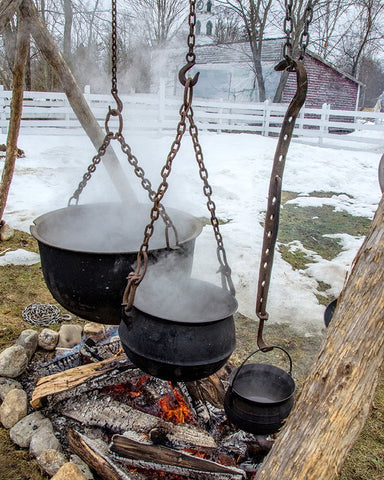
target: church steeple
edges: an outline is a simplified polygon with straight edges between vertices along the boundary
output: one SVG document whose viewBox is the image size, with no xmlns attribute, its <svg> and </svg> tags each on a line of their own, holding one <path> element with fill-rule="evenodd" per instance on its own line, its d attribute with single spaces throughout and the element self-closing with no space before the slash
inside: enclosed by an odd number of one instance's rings
<svg viewBox="0 0 384 480">
<path fill-rule="evenodd" d="M 211 37 L 214 33 L 215 23 L 215 8 L 213 0 L 199 0 L 196 4 L 196 34 L 199 35 Z"/>
</svg>

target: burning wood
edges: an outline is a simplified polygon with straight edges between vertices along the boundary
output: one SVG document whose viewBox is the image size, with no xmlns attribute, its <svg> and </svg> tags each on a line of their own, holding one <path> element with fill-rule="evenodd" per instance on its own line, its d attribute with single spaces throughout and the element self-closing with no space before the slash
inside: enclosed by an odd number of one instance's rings
<svg viewBox="0 0 384 480">
<path fill-rule="evenodd" d="M 47 396 L 73 388 L 90 378 L 99 376 L 114 369 L 118 365 L 123 367 L 131 363 L 124 354 L 114 358 L 110 358 L 102 361 L 73 368 L 69 370 L 48 376 L 38 380 L 37 384 L 32 396 L 31 404 L 34 409 L 41 408 L 43 399 Z"/>
<path fill-rule="evenodd" d="M 185 476 L 185 469 L 191 469 L 200 473 L 204 473 L 206 479 L 210 478 L 206 476 L 208 472 L 212 474 L 211 478 L 234 480 L 243 478 L 244 472 L 236 468 L 228 467 L 206 459 L 194 456 L 182 451 L 177 451 L 166 447 L 153 445 L 148 445 L 148 443 L 140 443 L 124 436 L 119 435 L 115 435 L 112 439 L 110 450 L 115 453 L 124 458 L 124 462 L 130 464 L 135 464 L 150 469 L 159 469 L 158 465 L 161 464 L 164 471 L 175 472 L 175 467 L 178 472 L 182 471 Z M 194 478 L 192 474 L 188 473 L 188 478 Z"/>
</svg>

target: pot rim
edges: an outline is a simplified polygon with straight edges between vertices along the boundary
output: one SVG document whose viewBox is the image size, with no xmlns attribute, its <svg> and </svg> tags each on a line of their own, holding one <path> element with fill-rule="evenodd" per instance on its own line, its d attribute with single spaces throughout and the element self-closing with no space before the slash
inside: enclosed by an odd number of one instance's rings
<svg viewBox="0 0 384 480">
<path fill-rule="evenodd" d="M 229 385 L 228 392 L 229 396 L 232 393 L 241 399 L 250 404 L 276 406 L 286 402 L 294 396 L 296 392 L 296 385 L 292 376 L 290 373 L 276 366 L 267 364 L 258 363 L 254 363 L 239 367 L 231 372 L 229 380 Z M 292 389 L 291 393 L 285 397 L 279 399 L 274 401 L 261 401 L 250 398 L 238 392 L 233 384 L 234 377 L 239 368 L 253 367 L 256 366 L 261 366 L 276 370 L 283 376 L 283 380 L 285 383 L 289 382 Z M 234 383 L 240 379 L 237 376 Z"/>
<path fill-rule="evenodd" d="M 133 254 L 137 253 L 140 247 L 141 240 L 138 241 L 137 249 L 132 250 L 104 251 L 100 249 L 93 249 L 86 250 L 78 248 L 68 247 L 62 245 L 58 242 L 45 239 L 39 230 L 39 226 L 46 220 L 58 213 L 68 211 L 68 209 L 81 209 L 85 210 L 91 208 L 96 210 L 107 207 L 118 207 L 127 208 L 120 202 L 106 202 L 102 203 L 90 203 L 78 205 L 71 205 L 44 213 L 33 220 L 33 223 L 30 227 L 30 231 L 33 237 L 39 242 L 47 246 L 65 251 L 72 252 L 94 255 L 118 255 Z M 203 227 L 202 222 L 196 217 L 190 214 L 174 208 L 167 208 L 167 212 L 174 213 L 190 220 L 193 228 L 193 233 L 179 241 L 179 245 L 182 245 L 196 239 L 202 231 Z M 165 241 L 163 246 L 152 247 L 148 249 L 149 252 L 159 250 L 168 250 Z M 149 204 L 137 202 L 135 205 L 148 207 L 151 205 Z"/>
<path fill-rule="evenodd" d="M 205 318 L 203 321 L 204 311 L 199 315 L 194 316 L 187 313 L 183 312 L 183 320 L 180 320 L 180 310 L 174 312 L 170 311 L 161 312 L 156 305 L 148 305 L 146 298 L 150 295 L 150 291 L 144 295 L 144 290 L 140 290 L 144 285 L 139 286 L 135 298 L 133 308 L 144 315 L 156 320 L 161 320 L 166 322 L 183 324 L 188 325 L 201 325 L 214 323 L 223 321 L 226 319 L 231 318 L 238 308 L 238 303 L 235 297 L 228 291 L 214 284 L 199 279 L 189 278 L 184 278 L 177 283 L 177 287 L 184 293 L 188 285 L 199 285 L 205 293 L 211 291 L 220 296 L 222 311 L 216 311 L 210 314 L 209 320 Z M 160 307 L 164 307 L 166 303 L 164 301 Z M 196 299 L 195 305 L 198 304 L 198 297 Z M 124 314 L 130 315 L 129 311 Z M 224 299 L 226 303 L 224 305 Z M 226 306 L 226 312 L 224 310 Z M 189 293 L 193 290 L 192 288 Z"/>
</svg>

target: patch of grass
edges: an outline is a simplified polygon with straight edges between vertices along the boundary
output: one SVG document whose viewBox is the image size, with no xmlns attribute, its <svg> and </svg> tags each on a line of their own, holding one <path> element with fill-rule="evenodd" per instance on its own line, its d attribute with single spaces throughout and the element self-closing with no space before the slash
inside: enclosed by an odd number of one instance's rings
<svg viewBox="0 0 384 480">
<path fill-rule="evenodd" d="M 297 248 L 293 250 L 291 245 L 278 244 L 278 251 L 281 253 L 283 260 L 290 264 L 294 270 L 303 270 L 307 268 L 309 263 L 313 263 L 313 261 L 306 253 L 301 250 Z"/>
<path fill-rule="evenodd" d="M 0 242 L 0 253 L 8 249 L 15 250 L 20 249 L 24 249 L 33 252 L 38 253 L 38 245 L 36 240 L 28 233 L 17 230 L 15 230 L 15 234 L 13 238 L 9 240 L 4 242 Z"/>
<path fill-rule="evenodd" d="M 14 445 L 9 438 L 8 431 L 0 427 L 0 480 L 46 480 L 48 477 L 42 474 L 40 468 L 35 460 L 29 455 L 27 450 L 22 450 L 16 449 Z"/>
<path fill-rule="evenodd" d="M 382 381 L 379 385 L 376 393 L 373 408 L 361 434 L 349 453 L 338 480 L 375 480 L 384 478 L 384 382 Z"/>
<path fill-rule="evenodd" d="M 48 303 L 57 305 L 63 314 L 68 312 L 61 307 L 53 298 L 46 286 L 43 276 L 40 263 L 32 265 L 5 265 L 0 267 L 0 349 L 7 347 L 18 337 L 22 330 L 31 327 L 22 318 L 22 312 L 26 306 L 32 303 Z M 30 235 L 24 232 L 16 231 L 14 236 L 11 240 L 0 243 L 0 252 L 10 248 L 14 250 L 19 248 L 38 253 L 38 246 L 36 240 Z M 53 325 L 53 329 L 61 327 Z M 75 316 L 72 322 L 77 321 Z"/>
<path fill-rule="evenodd" d="M 328 238 L 323 235 L 346 233 L 355 236 L 362 236 L 366 235 L 370 227 L 371 221 L 364 217 L 353 216 L 346 212 L 335 211 L 332 206 L 326 205 L 315 207 L 310 206 L 304 207 L 300 207 L 294 204 L 285 204 L 281 211 L 278 238 L 279 242 L 287 244 L 298 239 L 306 249 L 316 252 L 325 259 L 331 260 L 337 256 L 342 250 L 341 242 L 336 238 Z"/>
<path fill-rule="evenodd" d="M 336 192 L 330 191 L 326 192 L 322 191 L 314 191 L 310 193 L 309 194 L 310 197 L 325 198 L 332 198 L 332 196 L 337 195 L 335 196 L 341 195 L 345 195 L 350 198 L 354 198 L 352 196 L 345 193 Z"/>
</svg>

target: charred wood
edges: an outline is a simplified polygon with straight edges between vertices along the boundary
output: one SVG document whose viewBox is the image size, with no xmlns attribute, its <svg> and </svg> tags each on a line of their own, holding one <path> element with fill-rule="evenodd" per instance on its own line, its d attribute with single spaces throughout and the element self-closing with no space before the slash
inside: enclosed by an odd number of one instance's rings
<svg viewBox="0 0 384 480">
<path fill-rule="evenodd" d="M 128 431 L 132 431 L 143 434 L 148 436 L 155 429 L 161 429 L 164 441 L 176 447 L 182 446 L 183 448 L 187 447 L 206 448 L 217 448 L 216 442 L 210 434 L 200 428 L 190 424 L 182 423 L 175 425 L 155 416 L 142 412 L 127 405 L 114 400 L 108 397 L 101 401 L 100 396 L 97 395 L 93 398 L 87 398 L 81 403 L 73 401 L 73 398 L 64 405 L 60 410 L 60 414 L 91 427 L 103 428 L 113 433 L 120 433 Z"/>
<path fill-rule="evenodd" d="M 104 480 L 145 480 L 145 477 L 136 473 L 127 473 L 122 469 L 119 468 L 108 456 L 107 445 L 103 442 L 96 439 L 92 439 L 73 430 L 68 431 L 68 439 L 70 447 L 74 453 L 78 455 L 85 462 Z"/>
<path fill-rule="evenodd" d="M 177 451 L 167 447 L 152 445 L 138 442 L 130 438 L 119 435 L 115 435 L 112 439 L 110 451 L 113 452 L 129 464 L 135 463 L 143 468 L 167 471 L 184 475 L 188 475 L 188 478 L 197 478 L 192 476 L 189 470 L 193 470 L 205 475 L 211 473 L 211 477 L 205 476 L 202 478 L 231 479 L 243 479 L 244 472 L 236 468 L 228 467 L 206 459 L 197 457 L 181 451 Z"/>
<path fill-rule="evenodd" d="M 41 408 L 43 404 L 42 402 L 45 397 L 73 388 L 90 378 L 99 376 L 114 369 L 118 366 L 124 368 L 131 364 L 131 363 L 124 354 L 117 357 L 90 364 L 84 365 L 39 379 L 37 383 L 31 399 L 31 404 L 34 409 Z"/>
</svg>

